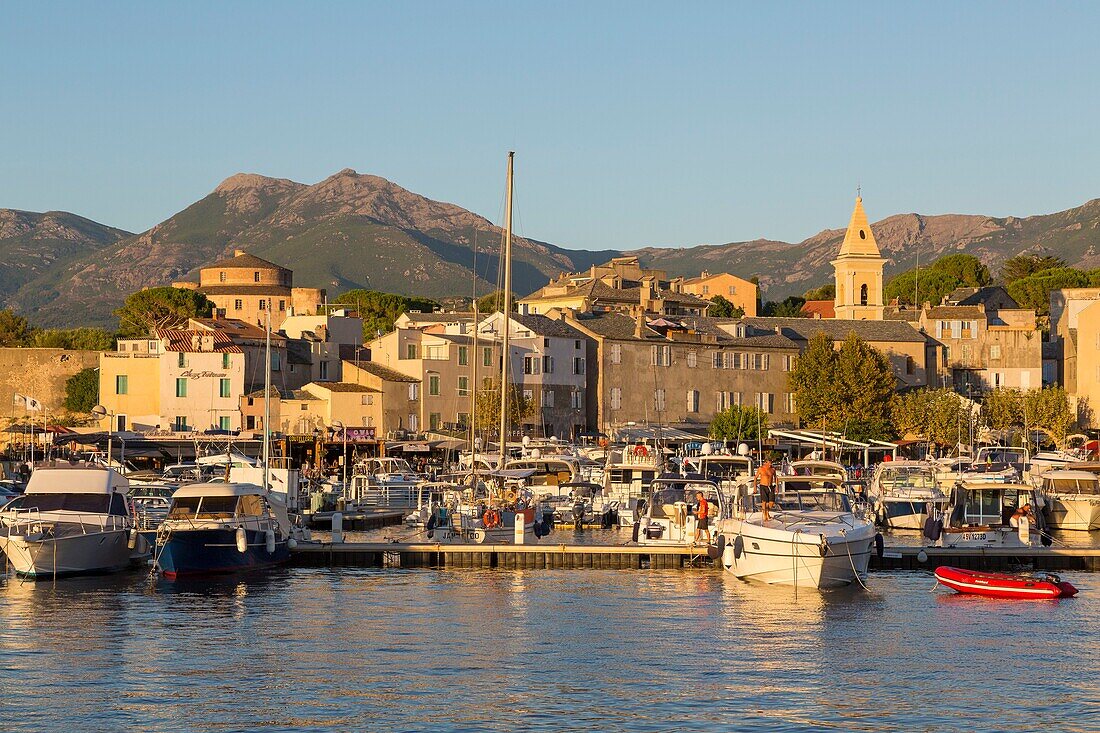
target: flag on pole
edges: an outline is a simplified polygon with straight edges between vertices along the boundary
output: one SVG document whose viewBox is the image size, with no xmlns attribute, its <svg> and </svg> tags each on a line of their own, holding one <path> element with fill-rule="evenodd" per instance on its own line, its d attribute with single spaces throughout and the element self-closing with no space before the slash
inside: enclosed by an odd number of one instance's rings
<svg viewBox="0 0 1100 733">
<path fill-rule="evenodd" d="M 13 406 L 18 408 L 19 407 L 26 409 L 27 405 L 27 397 L 18 393 L 13 394 Z"/>
<path fill-rule="evenodd" d="M 43 411 L 43 405 L 39 401 L 32 397 L 28 396 L 24 396 L 27 411 Z"/>
</svg>

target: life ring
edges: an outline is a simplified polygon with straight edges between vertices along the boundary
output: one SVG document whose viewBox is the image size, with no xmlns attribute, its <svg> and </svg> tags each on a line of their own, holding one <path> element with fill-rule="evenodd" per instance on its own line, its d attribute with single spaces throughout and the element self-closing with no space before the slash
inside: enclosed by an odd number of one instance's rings
<svg viewBox="0 0 1100 733">
<path fill-rule="evenodd" d="M 486 529 L 492 529 L 501 525 L 501 518 L 499 512 L 493 509 L 489 509 L 484 514 L 482 518 L 483 526 Z"/>
<path fill-rule="evenodd" d="M 509 489 L 503 492 L 503 498 L 506 503 L 514 503 L 518 498 L 518 494 L 514 489 Z"/>
<path fill-rule="evenodd" d="M 604 448 L 606 448 L 609 444 L 607 438 L 600 438 L 598 442 L 599 447 Z"/>
<path fill-rule="evenodd" d="M 648 449 L 645 445 L 635 445 L 633 452 L 634 457 L 648 457 L 649 454 Z"/>
</svg>

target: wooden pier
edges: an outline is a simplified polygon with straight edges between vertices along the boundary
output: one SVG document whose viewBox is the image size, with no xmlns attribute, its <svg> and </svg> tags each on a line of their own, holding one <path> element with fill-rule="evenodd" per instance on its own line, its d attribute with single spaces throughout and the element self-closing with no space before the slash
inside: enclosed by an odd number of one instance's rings
<svg viewBox="0 0 1100 733">
<path fill-rule="evenodd" d="M 716 568 L 721 566 L 707 555 L 706 548 L 677 546 L 645 547 L 634 545 L 571 545 L 546 543 L 526 545 L 497 545 L 369 542 L 325 543 L 301 543 L 293 552 L 293 563 L 300 566 L 352 567 L 551 569 L 649 569 Z M 929 548 L 904 546 L 886 548 L 882 558 L 872 556 L 871 571 L 931 570 L 943 564 L 975 570 L 1019 569 L 1100 571 L 1100 548 Z"/>
</svg>

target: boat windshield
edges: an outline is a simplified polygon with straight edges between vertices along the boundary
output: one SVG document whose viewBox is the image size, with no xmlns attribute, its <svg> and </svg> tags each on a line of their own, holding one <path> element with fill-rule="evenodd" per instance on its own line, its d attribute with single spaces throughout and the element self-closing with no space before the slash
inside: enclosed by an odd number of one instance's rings
<svg viewBox="0 0 1100 733">
<path fill-rule="evenodd" d="M 658 489 L 653 493 L 651 501 L 652 506 L 660 507 L 666 505 L 681 502 L 694 505 L 698 501 L 697 492 L 703 492 L 709 502 L 713 503 L 717 501 L 716 493 L 711 486 L 700 484 L 665 486 Z"/>
<path fill-rule="evenodd" d="M 1100 494 L 1100 483 L 1097 479 L 1075 478 L 1049 478 L 1045 480 L 1044 489 L 1048 491 L 1067 493 Z"/>
<path fill-rule="evenodd" d="M 248 515 L 262 515 L 262 503 L 257 509 L 256 504 L 261 498 L 257 496 L 205 496 L 203 497 L 182 497 L 175 499 L 167 519 L 226 519 L 231 518 L 238 513 L 238 498 L 242 499 L 240 513 Z M 250 500 L 245 507 L 245 500 Z"/>
<path fill-rule="evenodd" d="M 19 508 L 26 510 L 36 510 L 40 512 L 57 512 L 62 511 L 84 513 L 107 514 L 122 516 L 128 514 L 124 498 L 118 493 L 104 494 L 78 493 L 50 493 L 25 495 Z"/>
<path fill-rule="evenodd" d="M 790 511 L 810 511 L 841 512 L 848 513 L 852 511 L 847 495 L 834 491 L 815 492 L 805 491 L 787 491 L 777 497 L 778 509 Z"/>
<path fill-rule="evenodd" d="M 707 477 L 730 478 L 735 478 L 740 474 L 746 474 L 751 472 L 751 466 L 747 459 L 742 460 L 734 459 L 710 459 L 697 462 L 702 474 Z"/>
<path fill-rule="evenodd" d="M 879 483 L 882 487 L 887 488 L 933 489 L 935 485 L 934 473 L 931 469 L 923 467 L 892 467 L 884 470 Z"/>
</svg>

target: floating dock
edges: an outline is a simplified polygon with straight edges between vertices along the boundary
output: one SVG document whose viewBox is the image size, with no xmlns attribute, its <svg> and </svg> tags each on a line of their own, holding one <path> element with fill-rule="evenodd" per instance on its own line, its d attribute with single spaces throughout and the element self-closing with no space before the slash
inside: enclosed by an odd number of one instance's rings
<svg viewBox="0 0 1100 733">
<path fill-rule="evenodd" d="M 418 567 L 532 569 L 646 569 L 717 568 L 720 564 L 709 558 L 706 547 L 615 545 L 584 545 L 543 543 L 527 545 L 501 545 L 368 542 L 327 543 L 301 543 L 293 552 L 293 563 L 302 566 L 355 567 Z M 871 570 L 931 570 L 943 564 L 974 570 L 1029 568 L 1039 570 L 1073 570 L 1100 571 L 1100 548 L 944 548 L 904 546 L 886 548 L 881 558 L 872 556 Z"/>
<path fill-rule="evenodd" d="M 377 509 L 354 512 L 340 512 L 342 519 L 342 526 L 344 531 L 365 531 L 403 524 L 406 511 L 398 510 Z M 305 522 L 312 528 L 318 529 L 327 527 L 331 527 L 333 515 L 337 512 L 328 511 L 302 515 Z"/>
</svg>

